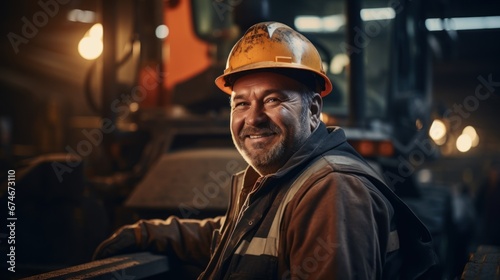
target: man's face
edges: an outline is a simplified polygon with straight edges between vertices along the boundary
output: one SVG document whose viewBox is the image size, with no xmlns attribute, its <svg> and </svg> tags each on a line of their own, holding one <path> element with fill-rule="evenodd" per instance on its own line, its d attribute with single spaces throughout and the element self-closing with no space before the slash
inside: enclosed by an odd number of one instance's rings
<svg viewBox="0 0 500 280">
<path fill-rule="evenodd" d="M 231 98 L 231 134 L 236 147 L 248 163 L 262 175 L 274 173 L 285 164 L 290 157 L 300 148 L 317 124 L 316 117 L 311 117 L 309 108 L 302 108 L 301 90 L 304 85 L 286 76 L 270 72 L 258 72 L 246 75 L 236 80 Z"/>
</svg>

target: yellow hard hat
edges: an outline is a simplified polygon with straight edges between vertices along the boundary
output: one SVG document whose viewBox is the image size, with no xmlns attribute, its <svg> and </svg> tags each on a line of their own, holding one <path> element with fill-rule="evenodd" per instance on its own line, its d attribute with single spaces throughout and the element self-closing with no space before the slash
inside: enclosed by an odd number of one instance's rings
<svg viewBox="0 0 500 280">
<path fill-rule="evenodd" d="M 277 71 L 291 69 L 302 70 L 314 74 L 315 79 L 318 92 L 323 97 L 330 93 L 332 89 L 332 83 L 326 75 L 323 69 L 322 60 L 315 46 L 306 38 L 301 34 L 284 24 L 277 22 L 263 22 L 254 25 L 248 29 L 241 39 L 234 45 L 228 57 L 226 67 L 224 74 L 216 78 L 215 83 L 221 90 L 228 94 L 232 94 L 232 81 L 231 76 L 251 70 L 265 69 L 266 70 Z"/>
</svg>

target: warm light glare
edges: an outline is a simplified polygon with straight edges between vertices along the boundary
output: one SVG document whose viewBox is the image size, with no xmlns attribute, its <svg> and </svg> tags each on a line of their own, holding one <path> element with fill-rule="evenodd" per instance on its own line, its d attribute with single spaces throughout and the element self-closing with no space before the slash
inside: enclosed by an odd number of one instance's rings
<svg viewBox="0 0 500 280">
<path fill-rule="evenodd" d="M 441 146 L 445 144 L 447 139 L 446 137 L 443 137 L 441 138 L 433 141 L 438 145 Z"/>
<path fill-rule="evenodd" d="M 156 27 L 155 33 L 156 37 L 160 39 L 164 39 L 168 36 L 169 32 L 169 30 L 167 26 L 165 25 L 160 25 Z"/>
<path fill-rule="evenodd" d="M 336 54 L 333 58 L 331 62 L 330 70 L 332 74 L 341 74 L 345 67 L 349 65 L 349 58 L 346 54 L 340 53 L 342 54 Z"/>
<path fill-rule="evenodd" d="M 139 109 L 139 104 L 136 102 L 132 102 L 129 106 L 129 110 L 132 112 L 137 112 Z"/>
<path fill-rule="evenodd" d="M 422 120 L 418 119 L 415 121 L 415 125 L 417 129 L 417 130 L 421 130 L 423 128 L 423 124 Z"/>
<path fill-rule="evenodd" d="M 329 116 L 327 114 L 321 113 L 320 116 L 320 120 L 324 123 L 329 123 Z"/>
<path fill-rule="evenodd" d="M 479 137 L 477 134 L 476 137 L 475 136 L 472 140 L 472 147 L 477 147 L 479 143 Z"/>
<path fill-rule="evenodd" d="M 328 126 L 332 126 L 337 125 L 336 120 L 334 117 L 325 113 L 321 113 L 320 118 L 320 120 Z"/>
<path fill-rule="evenodd" d="M 95 24 L 89 29 L 88 33 L 90 37 L 94 37 L 97 38 L 102 39 L 103 35 L 103 28 L 102 24 L 98 23 L 96 24 Z"/>
<path fill-rule="evenodd" d="M 469 135 L 465 134 L 463 134 L 458 137 L 456 142 L 456 146 L 459 151 L 464 153 L 470 150 L 472 146 L 472 140 Z"/>
<path fill-rule="evenodd" d="M 477 147 L 479 143 L 479 137 L 475 129 L 471 126 L 468 126 L 464 128 L 462 134 L 464 134 L 469 135 L 472 140 L 472 147 Z"/>
<path fill-rule="evenodd" d="M 78 45 L 78 51 L 81 56 L 85 59 L 89 60 L 93 60 L 97 58 L 102 54 L 103 50 L 103 41 L 102 43 L 103 29 L 102 24 L 98 23 L 93 25 L 85 35 L 80 41 Z"/>
<path fill-rule="evenodd" d="M 436 143 L 437 144 L 441 143 L 444 138 L 445 138 L 446 134 L 446 127 L 444 123 L 440 120 L 436 119 L 437 120 L 434 120 L 431 126 L 429 131 L 429 135 Z"/>
<path fill-rule="evenodd" d="M 99 57 L 101 54 L 103 50 L 103 45 L 102 41 L 96 38 L 92 37 L 85 37 L 83 38 L 82 38 L 78 46 L 78 50 L 81 56 L 85 59 L 89 60 L 93 60 Z"/>
<path fill-rule="evenodd" d="M 473 138 L 477 135 L 476 129 L 475 131 L 474 127 L 470 126 L 466 126 L 463 130 L 463 132 L 461 133 L 469 135 L 472 139 Z"/>
</svg>

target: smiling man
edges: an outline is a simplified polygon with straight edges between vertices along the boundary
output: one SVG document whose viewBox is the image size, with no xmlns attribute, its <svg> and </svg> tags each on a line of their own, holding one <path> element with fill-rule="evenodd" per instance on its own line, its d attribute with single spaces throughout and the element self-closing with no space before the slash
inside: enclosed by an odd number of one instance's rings
<svg viewBox="0 0 500 280">
<path fill-rule="evenodd" d="M 319 125 L 322 100 L 320 96 L 309 89 L 304 85 L 282 74 L 270 72 L 257 72 L 248 74 L 240 78 L 234 83 L 231 101 L 231 130 L 236 147 L 250 165 L 262 176 L 277 172 L 296 151 L 301 147 L 312 132 Z"/>
<path fill-rule="evenodd" d="M 236 44 L 229 55 L 225 72 L 214 81 L 220 89 L 231 96 L 231 113 L 230 128 L 234 144 L 249 165 L 246 170 L 233 176 L 231 199 L 226 216 L 200 220 L 190 220 L 171 217 L 165 220 L 144 220 L 122 228 L 98 247 L 94 256 L 100 258 L 122 253 L 144 250 L 167 254 L 170 258 L 205 268 L 198 279 L 426 279 L 430 268 L 436 263 L 429 232 L 423 225 L 347 142 L 344 132 L 339 128 L 327 128 L 320 120 L 323 97 L 330 93 L 332 85 L 322 68 L 322 63 L 316 48 L 302 35 L 284 24 L 273 22 L 264 22 L 252 26 Z"/>
</svg>

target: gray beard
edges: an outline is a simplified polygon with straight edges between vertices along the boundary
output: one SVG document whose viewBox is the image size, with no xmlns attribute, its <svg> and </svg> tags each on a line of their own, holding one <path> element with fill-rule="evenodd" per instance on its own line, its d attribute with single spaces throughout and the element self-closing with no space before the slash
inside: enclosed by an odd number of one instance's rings
<svg viewBox="0 0 500 280">
<path fill-rule="evenodd" d="M 249 154 L 247 150 L 243 147 L 244 156 L 247 162 L 255 169 L 261 173 L 275 173 L 280 167 L 284 165 L 287 159 L 285 161 L 285 152 L 284 145 L 285 147 L 284 138 L 278 143 L 272 147 L 268 151 L 257 154 Z"/>
<path fill-rule="evenodd" d="M 247 163 L 252 166 L 255 170 L 264 175 L 267 174 L 275 173 L 286 164 L 286 163 L 292 156 L 306 141 L 307 137 L 303 136 L 296 139 L 292 144 L 292 149 L 286 155 L 285 147 L 287 138 L 282 138 L 280 142 L 279 142 L 273 146 L 268 150 L 258 154 L 250 154 L 244 146 L 245 145 L 241 145 L 240 152 L 243 156 Z M 302 123 L 302 129 L 307 129 L 309 125 L 306 125 L 305 119 L 301 119 Z"/>
</svg>

